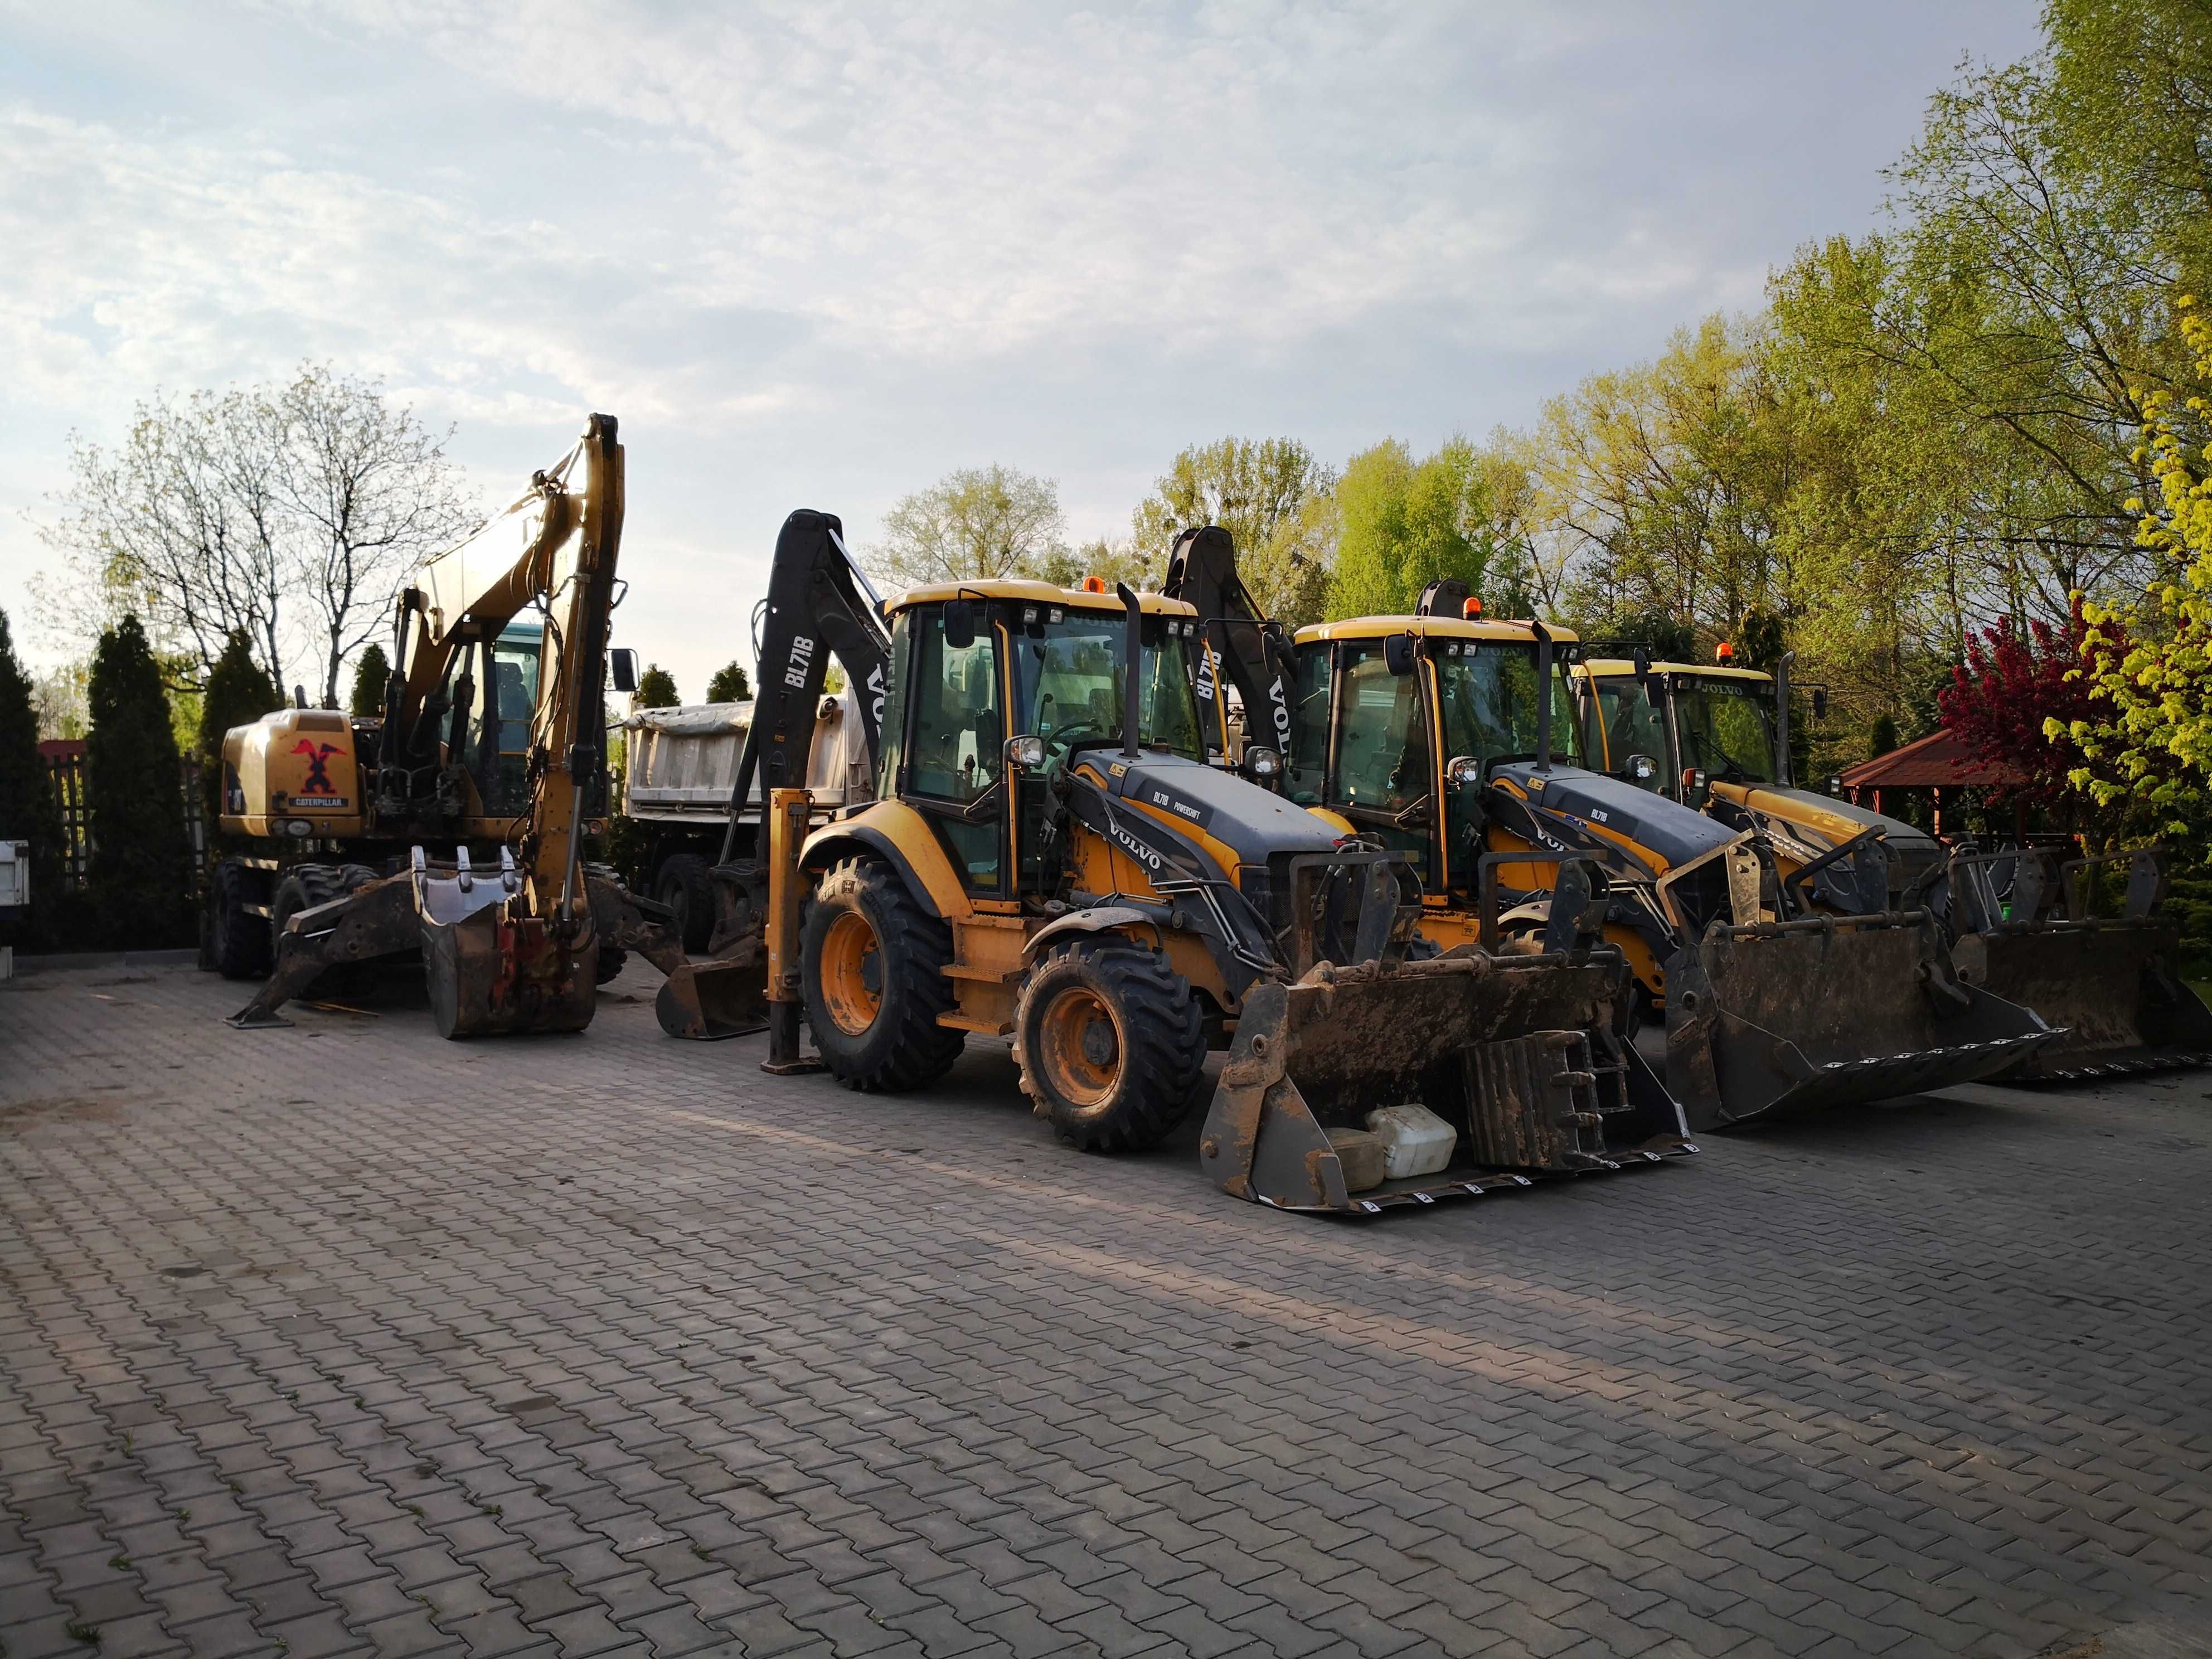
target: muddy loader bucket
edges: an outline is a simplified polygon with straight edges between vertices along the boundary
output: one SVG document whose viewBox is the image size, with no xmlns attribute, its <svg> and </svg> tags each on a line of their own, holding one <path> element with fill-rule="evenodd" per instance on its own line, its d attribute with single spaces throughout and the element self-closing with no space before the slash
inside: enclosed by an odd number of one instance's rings
<svg viewBox="0 0 2212 1659">
<path fill-rule="evenodd" d="M 1564 955 L 1492 955 L 1469 949 L 1433 960 L 1337 969 L 1323 964 L 1294 984 L 1260 984 L 1249 992 L 1201 1138 L 1201 1170 L 1231 1195 L 1290 1210 L 1359 1213 L 1527 1185 L 1536 1176 L 1601 1172 L 1693 1152 L 1680 1109 L 1634 1050 L 1615 1035 L 1631 975 L 1613 951 L 1578 961 Z M 1456 1133 L 1447 1165 L 1437 1172 L 1366 1185 L 1339 1149 L 1373 1110 L 1412 1102 L 1426 1106 Z"/>
<path fill-rule="evenodd" d="M 656 1015 L 663 1030 L 670 1036 L 700 1041 L 720 1040 L 763 1031 L 769 1025 L 765 954 L 756 941 L 744 941 L 729 957 L 687 962 L 667 977 L 656 998 Z"/>
<path fill-rule="evenodd" d="M 2043 923 L 1964 935 L 1952 947 L 1960 979 L 1997 997 L 2033 1008 L 2048 1024 L 2061 1029 L 2056 1038 L 2001 1073 L 2002 1082 L 2062 1079 L 2212 1065 L 2212 1012 L 2176 975 L 2179 930 L 2170 921 L 2148 919 Z"/>
<path fill-rule="evenodd" d="M 1875 1101 L 1985 1079 L 2029 1058 L 2054 1035 L 2031 1010 L 1960 980 L 1927 913 L 1913 911 L 1737 927 L 1717 922 L 1698 948 L 1679 952 L 1667 968 L 1668 1079 L 1697 1133 L 1729 1127 L 1768 1115 Z"/>
<path fill-rule="evenodd" d="M 504 848 L 498 873 L 472 872 L 464 854 L 454 869 L 428 866 L 417 848 L 411 874 L 432 1018 L 441 1035 L 450 1039 L 483 1035 L 580 1031 L 589 1024 L 595 1007 L 599 936 L 587 904 L 574 925 L 560 930 L 548 919 L 516 915 L 520 882 Z"/>
</svg>

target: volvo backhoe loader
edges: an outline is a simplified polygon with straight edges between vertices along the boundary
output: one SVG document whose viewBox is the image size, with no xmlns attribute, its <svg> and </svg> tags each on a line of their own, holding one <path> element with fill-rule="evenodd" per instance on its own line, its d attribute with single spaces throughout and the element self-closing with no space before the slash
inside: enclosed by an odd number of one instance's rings
<svg viewBox="0 0 2212 1659">
<path fill-rule="evenodd" d="M 1775 674 L 1726 666 L 1650 661 L 1640 657 L 1595 659 L 1577 668 L 1577 684 L 1594 765 L 1702 810 L 1723 825 L 1760 831 L 1772 846 L 1784 883 L 1813 915 L 1856 915 L 1924 903 L 1942 921 L 1960 980 L 2034 1010 L 2059 1035 L 1997 1077 L 2010 1081 L 2212 1064 L 2212 1014 L 2179 977 L 2179 927 L 2160 913 L 2166 884 L 2162 855 L 2155 849 L 2063 861 L 2048 849 L 1948 853 L 1933 836 L 1899 819 L 1793 786 L 1790 747 L 1790 657 Z M 2097 875 L 2123 863 L 2128 871 L 2118 916 L 2096 915 Z M 1813 691 L 1816 719 L 1825 705 L 1825 691 Z"/>
<path fill-rule="evenodd" d="M 435 1026 L 444 1036 L 580 1030 L 591 1021 L 600 967 L 635 949 L 670 972 L 684 960 L 673 937 L 644 915 L 616 878 L 581 862 L 586 816 L 605 791 L 603 744 L 606 644 L 623 508 L 623 454 L 613 416 L 594 415 L 570 453 L 469 542 L 426 563 L 398 597 L 392 677 L 381 720 L 356 721 L 336 711 L 283 709 L 225 736 L 222 830 L 254 847 L 215 872 L 216 964 L 238 978 L 273 962 L 265 985 L 230 1022 L 242 1028 L 286 1024 L 278 1011 L 331 968 L 421 951 Z M 513 622 L 532 605 L 542 614 L 533 649 L 520 642 Z M 634 665 L 618 653 L 618 676 L 634 686 Z"/>
<path fill-rule="evenodd" d="M 1485 621 L 1462 583 L 1431 583 L 1413 617 L 1364 618 L 1301 629 L 1280 695 L 1289 712 L 1289 798 L 1413 857 L 1424 885 L 1423 933 L 1436 945 L 1493 950 L 1552 927 L 1570 861 L 1591 863 L 1607 878 L 1601 933 L 1632 966 L 1649 1006 L 1666 1012 L 1669 1082 L 1696 1129 L 1726 1127 L 1770 1113 L 1922 1091 L 1985 1076 L 2028 1054 L 2050 1035 L 2030 1013 L 1958 981 L 1925 910 L 1837 921 L 1804 920 L 1788 908 L 1762 836 L 1727 829 L 1697 813 L 1574 764 L 1577 731 L 1553 634 L 1537 623 Z M 1229 619 L 1247 639 L 1267 638 L 1249 599 Z M 1205 585 L 1233 599 L 1243 590 L 1215 570 Z M 1253 653 L 1247 670 L 1263 677 L 1282 672 Z"/>
<path fill-rule="evenodd" d="M 706 1038 L 769 1025 L 771 1071 L 817 1064 L 860 1090 L 914 1090 L 944 1074 L 970 1032 L 1010 1036 L 1024 1090 L 1065 1139 L 1109 1152 L 1154 1145 L 1198 1103 L 1209 1040 L 1233 1045 L 1200 1135 L 1203 1172 L 1234 1195 L 1286 1208 L 1368 1212 L 1692 1151 L 1675 1104 L 1617 1033 L 1626 969 L 1589 933 L 1603 880 L 1575 866 L 1588 903 L 1563 908 L 1547 952 L 1437 957 L 1418 940 L 1419 887 L 1404 859 L 1207 763 L 1189 662 L 1201 641 L 1192 606 L 1162 597 L 1012 580 L 925 587 L 881 607 L 846 553 L 836 518 L 799 512 L 780 538 L 758 648 L 762 691 L 733 806 L 761 780 L 769 800 L 767 859 L 718 866 L 715 954 L 671 977 L 659 1011 L 672 1034 Z M 819 822 L 803 788 L 813 704 L 832 653 L 856 684 L 881 688 L 878 799 Z M 1425 1103 L 1450 1130 L 1442 1164 L 1391 1180 L 1368 1113 Z M 799 1053 L 801 1010 L 819 1058 Z"/>
</svg>

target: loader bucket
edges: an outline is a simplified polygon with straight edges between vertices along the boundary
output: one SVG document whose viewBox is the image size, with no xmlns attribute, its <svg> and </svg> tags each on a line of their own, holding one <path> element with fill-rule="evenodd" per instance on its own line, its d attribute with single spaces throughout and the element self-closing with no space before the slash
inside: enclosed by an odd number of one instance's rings
<svg viewBox="0 0 2212 1659">
<path fill-rule="evenodd" d="M 2027 1059 L 2054 1036 L 2050 1027 L 2031 1010 L 1960 980 L 1924 911 L 1736 927 L 1716 923 L 1696 950 L 1679 952 L 1667 968 L 1668 1079 L 1698 1133 L 1729 1127 L 1769 1114 L 1875 1101 L 1985 1079 Z"/>
<path fill-rule="evenodd" d="M 2053 1040 L 1998 1075 L 2006 1083 L 2212 1065 L 2212 1012 L 2178 978 L 2179 930 L 2171 921 L 2147 919 L 2047 922 L 1963 935 L 1952 948 L 1960 978 L 1996 996 L 2031 1007 L 2047 1023 L 2062 1030 Z"/>
<path fill-rule="evenodd" d="M 439 1033 L 448 1039 L 482 1035 L 579 1031 L 589 1024 L 595 1009 L 599 937 L 587 907 L 571 932 L 558 931 L 548 919 L 514 915 L 515 890 L 501 877 L 428 870 L 418 860 L 412 875 L 431 1012 Z"/>
<path fill-rule="evenodd" d="M 700 1041 L 714 1041 L 755 1033 L 767 1029 L 769 1024 L 765 957 L 757 939 L 742 940 L 729 957 L 685 963 L 667 976 L 656 998 L 656 1014 L 662 1029 L 670 1036 Z"/>
<path fill-rule="evenodd" d="M 1231 1195 L 1286 1209 L 1356 1214 L 1528 1185 L 1532 1177 L 1599 1172 L 1693 1152 L 1679 1107 L 1619 1031 L 1617 1012 L 1632 988 L 1629 969 L 1610 950 L 1580 961 L 1564 954 L 1493 955 L 1467 948 L 1439 959 L 1340 969 L 1324 964 L 1293 984 L 1264 983 L 1249 992 L 1200 1140 L 1201 1170 Z M 1457 1132 L 1449 1162 L 1443 1170 L 1352 1190 L 1331 1131 L 1358 1129 L 1373 1109 L 1409 1103 L 1424 1104 Z"/>
</svg>

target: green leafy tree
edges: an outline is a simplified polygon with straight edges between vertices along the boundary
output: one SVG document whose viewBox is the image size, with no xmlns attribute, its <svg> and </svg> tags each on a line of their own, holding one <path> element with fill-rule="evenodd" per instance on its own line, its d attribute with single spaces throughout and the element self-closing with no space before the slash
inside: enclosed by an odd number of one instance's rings
<svg viewBox="0 0 2212 1659">
<path fill-rule="evenodd" d="M 352 718 L 374 719 L 383 715 L 392 670 L 390 662 L 380 643 L 372 641 L 367 646 L 357 660 L 349 693 L 349 709 Z"/>
<path fill-rule="evenodd" d="M 1331 617 L 1410 612 L 1428 581 L 1455 577 L 1479 592 L 1498 543 L 1490 526 L 1490 500 L 1476 447 L 1463 438 L 1455 438 L 1432 456 L 1416 463 L 1406 444 L 1391 439 L 1352 459 L 1334 493 L 1338 520 L 1337 551 L 1326 603 Z"/>
<path fill-rule="evenodd" d="M 732 660 L 716 672 L 708 683 L 705 700 L 710 703 L 749 702 L 753 695 L 747 671 L 740 661 Z"/>
<path fill-rule="evenodd" d="M 1135 543 L 1139 554 L 1160 568 L 1181 530 L 1213 524 L 1229 531 L 1242 556 L 1264 549 L 1310 500 L 1329 494 L 1335 477 L 1304 444 L 1285 437 L 1256 441 L 1231 436 L 1182 451 L 1132 516 Z"/>
<path fill-rule="evenodd" d="M 1065 523 L 1054 483 L 994 463 L 988 467 L 955 471 L 927 489 L 905 496 L 885 514 L 880 540 L 866 552 L 862 562 L 872 575 L 902 588 L 948 581 L 1043 576 L 1048 562 L 1066 553 Z"/>
<path fill-rule="evenodd" d="M 1873 723 L 1869 739 L 1869 758 L 1878 757 L 1895 750 L 1899 745 L 1898 725 L 1893 716 L 1885 714 L 1877 717 Z"/>
<path fill-rule="evenodd" d="M 7 617 L 0 611 L 0 838 L 28 842 L 32 862 L 33 904 L 43 913 L 51 889 L 58 889 L 64 843 L 63 827 L 49 770 L 39 750 L 39 729 L 32 683 L 15 654 Z M 33 936 L 28 923 L 16 923 L 11 929 L 10 943 L 25 943 Z"/>
<path fill-rule="evenodd" d="M 639 678 L 638 689 L 631 699 L 632 709 L 636 710 L 678 707 L 682 702 L 672 674 L 656 664 L 649 664 Z"/>
<path fill-rule="evenodd" d="M 210 825 L 220 816 L 222 791 L 222 750 L 226 733 L 283 706 L 285 699 L 258 659 L 252 638 L 244 629 L 234 629 L 209 675 L 200 708 L 195 744 Z"/>
<path fill-rule="evenodd" d="M 91 729 L 88 738 L 85 782 L 92 850 L 88 878 L 103 933 L 113 945 L 153 947 L 187 942 L 192 936 L 191 855 L 184 823 L 180 763 L 159 667 L 138 618 L 127 614 L 115 628 L 102 634 L 94 653 L 89 686 Z"/>
</svg>

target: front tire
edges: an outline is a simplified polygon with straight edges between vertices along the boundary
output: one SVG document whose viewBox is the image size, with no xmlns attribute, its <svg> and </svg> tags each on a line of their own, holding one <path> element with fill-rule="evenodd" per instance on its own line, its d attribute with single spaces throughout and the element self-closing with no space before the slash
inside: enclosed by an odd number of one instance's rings
<svg viewBox="0 0 2212 1659">
<path fill-rule="evenodd" d="M 656 876 L 654 897 L 674 913 L 672 927 L 687 955 L 702 956 L 708 951 L 716 919 L 716 902 L 710 862 L 699 854 L 681 852 L 665 859 Z"/>
<path fill-rule="evenodd" d="M 1130 944 L 1083 941 L 1051 957 L 1025 981 L 1016 1014 L 1013 1052 L 1024 1091 L 1060 1135 L 1086 1151 L 1125 1152 L 1147 1150 L 1174 1129 L 1195 1105 L 1201 1088 L 1206 1054 L 1203 1019 L 1189 986 L 1160 953 Z"/>
<path fill-rule="evenodd" d="M 951 929 L 926 913 L 896 872 L 880 861 L 855 858 L 836 866 L 817 884 L 801 923 L 801 982 L 806 1018 L 822 1061 L 842 1084 L 861 1091 L 898 1091 L 924 1087 L 945 1073 L 963 1049 L 964 1033 L 937 1024 L 956 1000 L 945 970 L 954 957 Z"/>
</svg>

